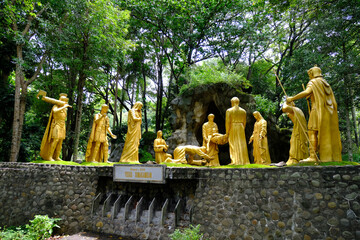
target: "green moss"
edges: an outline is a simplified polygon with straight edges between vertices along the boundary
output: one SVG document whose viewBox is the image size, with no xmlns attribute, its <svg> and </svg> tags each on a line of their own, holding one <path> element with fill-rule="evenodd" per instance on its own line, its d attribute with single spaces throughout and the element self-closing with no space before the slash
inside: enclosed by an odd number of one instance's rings
<svg viewBox="0 0 360 240">
<path fill-rule="evenodd" d="M 210 167 L 213 168 L 274 168 L 275 166 L 266 165 L 258 164 L 248 164 L 246 165 L 225 165 L 217 167 Z"/>
<path fill-rule="evenodd" d="M 92 162 L 84 162 L 80 164 L 83 166 L 113 166 L 115 164 L 141 164 L 137 162 L 114 162 L 100 163 L 94 162 L 96 163 Z"/>
<path fill-rule="evenodd" d="M 185 164 L 167 163 L 160 163 L 170 167 L 182 167 L 199 168 L 272 168 L 276 166 L 263 165 L 259 164 L 238 165 L 225 165 L 216 167 L 202 166 L 193 165 Z"/>
<path fill-rule="evenodd" d="M 287 167 L 292 166 L 338 166 L 355 165 L 360 165 L 359 163 L 355 162 L 346 161 L 342 161 L 340 162 L 320 162 L 320 164 L 319 164 L 316 162 L 312 162 L 300 163 L 292 165 L 290 165 Z"/>
<path fill-rule="evenodd" d="M 36 160 L 38 161 L 33 161 L 30 163 L 37 163 L 48 164 L 63 165 L 80 165 L 79 163 L 68 161 L 50 161 L 40 160 Z"/>
</svg>

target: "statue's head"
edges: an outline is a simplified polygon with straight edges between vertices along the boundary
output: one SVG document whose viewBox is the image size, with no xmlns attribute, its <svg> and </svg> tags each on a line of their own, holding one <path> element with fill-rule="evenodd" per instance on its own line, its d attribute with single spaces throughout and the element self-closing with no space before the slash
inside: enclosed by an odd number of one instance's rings
<svg viewBox="0 0 360 240">
<path fill-rule="evenodd" d="M 263 118 L 261 114 L 259 113 L 261 112 L 256 111 L 252 113 L 254 114 L 253 115 L 257 121 L 258 120 L 259 120 Z"/>
<path fill-rule="evenodd" d="M 316 64 L 314 67 L 308 70 L 308 74 L 310 79 L 316 78 L 319 77 L 323 77 L 321 71 L 321 70 Z"/>
<path fill-rule="evenodd" d="M 138 101 L 138 102 L 135 103 L 133 107 L 133 108 L 137 110 L 141 110 L 141 109 L 143 105 L 142 103 Z"/>
<path fill-rule="evenodd" d="M 163 135 L 161 130 L 160 130 L 158 131 L 157 132 L 157 138 L 162 138 L 162 134 Z"/>
<path fill-rule="evenodd" d="M 240 98 L 234 97 L 231 99 L 231 106 L 233 107 L 234 106 L 238 106 L 240 102 L 239 99 Z"/>
<path fill-rule="evenodd" d="M 209 114 L 208 117 L 209 122 L 213 122 L 214 120 L 214 116 L 215 118 L 214 114 Z"/>
<path fill-rule="evenodd" d="M 101 113 L 107 113 L 109 108 L 110 107 L 106 104 L 103 104 L 101 107 Z"/>
<path fill-rule="evenodd" d="M 68 100 L 67 95 L 66 93 L 60 93 L 60 97 L 59 100 L 64 102 L 68 103 L 69 98 Z"/>
</svg>

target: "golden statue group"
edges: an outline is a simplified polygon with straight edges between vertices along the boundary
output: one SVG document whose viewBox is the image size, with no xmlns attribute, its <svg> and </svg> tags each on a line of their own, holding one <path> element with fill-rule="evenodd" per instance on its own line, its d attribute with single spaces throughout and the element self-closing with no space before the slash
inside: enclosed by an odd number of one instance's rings
<svg viewBox="0 0 360 240">
<path fill-rule="evenodd" d="M 341 161 L 341 143 L 338 123 L 337 104 L 331 87 L 323 77 L 320 68 L 316 66 L 307 71 L 310 79 L 305 90 L 292 97 L 288 97 L 281 110 L 293 121 L 293 129 L 290 142 L 289 160 L 285 163 L 289 165 L 299 163 L 299 161 L 324 162 Z M 225 124 L 226 134 L 220 134 L 213 114 L 208 114 L 208 121 L 202 125 L 203 146 L 188 145 L 178 146 L 174 149 L 174 157 L 170 154 L 166 153 L 169 147 L 162 137 L 162 130 L 158 131 L 154 144 L 155 159 L 157 163 L 167 162 L 172 163 L 213 166 L 220 166 L 218 145 L 229 143 L 230 165 L 243 165 L 250 164 L 245 134 L 246 122 L 246 111 L 239 106 L 240 100 L 235 96 L 231 100 L 231 107 L 226 111 Z M 47 127 L 41 143 L 40 156 L 45 160 L 51 161 L 60 160 L 61 147 L 66 134 L 65 122 L 67 113 L 68 101 L 66 94 L 60 94 L 59 100 L 53 99 L 46 96 L 46 92 L 40 91 L 37 97 L 42 96 L 42 100 L 54 105 L 51 111 Z M 108 162 L 108 145 L 107 132 L 114 139 L 118 138 L 111 131 L 107 114 L 109 107 L 104 104 L 101 108 L 101 112 L 94 116 L 92 128 L 87 147 L 85 158 L 86 162 Z M 120 162 L 139 162 L 139 156 L 138 151 L 141 135 L 142 112 L 141 114 L 142 103 L 137 101 L 128 113 L 128 129 Z M 267 165 L 271 163 L 268 145 L 267 132 L 267 122 L 257 110 L 252 114 L 256 120 L 253 132 L 248 142 L 253 144 L 253 151 L 254 163 Z M 309 118 L 308 125 L 302 111 L 294 105 L 294 101 L 303 98 L 310 98 L 311 108 L 309 104 Z M 198 155 L 201 159 L 194 160 L 194 155 Z"/>
</svg>

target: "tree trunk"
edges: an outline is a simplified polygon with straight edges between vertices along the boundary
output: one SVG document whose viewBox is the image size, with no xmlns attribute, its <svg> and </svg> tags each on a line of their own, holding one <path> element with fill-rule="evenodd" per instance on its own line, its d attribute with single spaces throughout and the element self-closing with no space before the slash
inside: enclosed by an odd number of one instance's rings
<svg viewBox="0 0 360 240">
<path fill-rule="evenodd" d="M 73 161 L 76 161 L 78 157 L 78 150 L 81 126 L 81 119 L 83 102 L 84 94 L 83 88 L 84 88 L 86 77 L 84 72 L 81 72 L 79 75 L 78 90 L 78 95 L 76 103 L 77 108 L 76 111 L 75 127 L 74 136 L 73 156 Z"/>
<path fill-rule="evenodd" d="M 10 157 L 9 161 L 11 162 L 15 162 L 17 161 L 20 148 L 20 143 L 22 132 L 22 128 L 24 117 L 23 113 L 22 115 L 21 113 L 22 109 L 21 105 L 25 102 L 21 100 L 23 96 L 26 92 L 26 89 L 21 89 L 22 81 L 23 83 L 24 74 L 21 65 L 20 64 L 16 64 L 15 88 L 15 89 L 14 110 L 12 130 L 12 140 L 10 153 Z M 18 45 L 17 49 L 18 53 L 17 54 L 20 61 L 22 58 L 22 47 Z"/>
<path fill-rule="evenodd" d="M 347 107 L 345 107 L 346 127 L 346 132 L 347 146 L 348 159 L 349 161 L 353 161 L 352 145 L 351 132 L 351 126 L 350 121 L 349 112 Z"/>
<path fill-rule="evenodd" d="M 67 136 L 64 142 L 63 141 L 62 156 L 63 160 L 67 161 L 71 161 L 71 159 L 73 152 L 73 132 L 75 127 L 74 122 L 75 124 L 74 108 L 68 108 L 66 126 L 66 134 Z M 68 71 L 68 91 L 69 105 L 72 106 L 74 105 L 74 89 L 76 85 L 77 75 L 77 73 L 71 67 Z"/>
<path fill-rule="evenodd" d="M 147 112 L 146 95 L 146 77 L 144 67 L 142 67 L 143 83 L 143 91 L 142 95 L 143 105 L 145 107 L 143 107 L 145 127 L 145 132 L 148 132 L 148 127 Z"/>
<path fill-rule="evenodd" d="M 355 111 L 356 113 L 354 102 L 353 98 L 354 99 L 353 89 L 350 89 L 350 99 L 351 109 L 353 130 L 354 132 L 356 146 L 359 147 L 359 140 L 357 131 L 356 116 Z"/>
<path fill-rule="evenodd" d="M 156 131 L 161 130 L 161 125 L 162 107 L 163 88 L 163 81 L 162 77 L 163 67 L 160 59 L 158 59 L 157 64 L 157 81 L 158 79 L 157 86 L 157 94 L 156 113 Z"/>
<path fill-rule="evenodd" d="M 173 74 L 170 74 L 169 84 L 167 92 L 167 100 L 165 108 L 164 113 L 161 119 L 161 129 L 164 129 L 164 125 L 165 115 L 167 115 L 170 104 L 170 103 L 173 99 L 173 98 L 171 94 L 171 90 L 173 82 Z"/>
</svg>

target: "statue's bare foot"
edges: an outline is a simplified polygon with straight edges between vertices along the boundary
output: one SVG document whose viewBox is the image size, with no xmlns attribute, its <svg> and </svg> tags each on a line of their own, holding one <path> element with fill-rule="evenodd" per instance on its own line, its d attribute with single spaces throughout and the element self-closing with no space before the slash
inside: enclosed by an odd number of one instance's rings
<svg viewBox="0 0 360 240">
<path fill-rule="evenodd" d="M 59 157 L 54 160 L 56 161 L 62 161 L 62 159 L 60 159 Z"/>
<path fill-rule="evenodd" d="M 52 158 L 51 158 L 49 159 L 47 160 L 49 161 L 56 161 Z"/>
<path fill-rule="evenodd" d="M 309 158 L 304 159 L 299 161 L 299 163 L 315 162 L 316 162 L 316 159 L 314 158 L 309 157 Z"/>
</svg>

